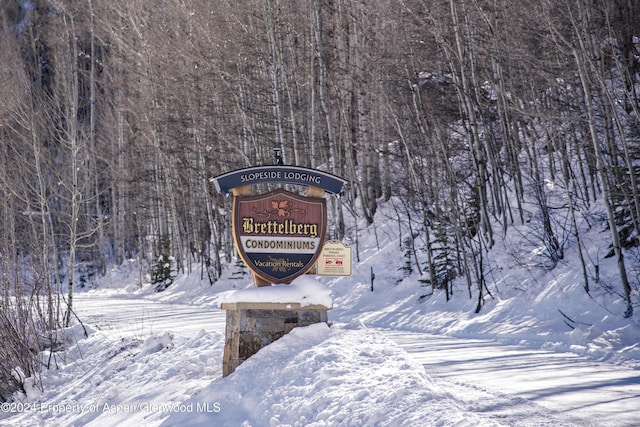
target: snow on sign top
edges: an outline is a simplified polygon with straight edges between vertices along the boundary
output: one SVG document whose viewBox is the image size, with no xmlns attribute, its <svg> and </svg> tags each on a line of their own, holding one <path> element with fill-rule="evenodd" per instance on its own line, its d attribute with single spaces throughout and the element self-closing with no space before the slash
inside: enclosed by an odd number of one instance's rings
<svg viewBox="0 0 640 427">
<path fill-rule="evenodd" d="M 219 193 L 227 194 L 232 189 L 240 186 L 264 183 L 286 183 L 317 187 L 333 194 L 338 194 L 341 192 L 346 180 L 330 173 L 308 168 L 296 166 L 290 166 L 275 165 L 271 166 L 260 166 L 241 169 L 233 171 L 214 177 L 210 179 L 215 185 Z"/>
<path fill-rule="evenodd" d="M 331 291 L 318 281 L 310 277 L 302 276 L 297 278 L 289 285 L 277 285 L 266 287 L 244 289 L 222 292 L 218 300 L 219 305 L 238 302 L 249 303 L 253 302 L 260 303 L 279 303 L 298 304 L 302 307 L 313 305 L 320 305 L 330 308 L 333 304 L 331 296 Z"/>
</svg>

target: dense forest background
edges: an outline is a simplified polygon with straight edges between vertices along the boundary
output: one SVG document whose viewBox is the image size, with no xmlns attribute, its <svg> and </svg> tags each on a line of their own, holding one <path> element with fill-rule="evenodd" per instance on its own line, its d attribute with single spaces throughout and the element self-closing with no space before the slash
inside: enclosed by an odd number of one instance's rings
<svg viewBox="0 0 640 427">
<path fill-rule="evenodd" d="M 2 272 L 0 323 L 4 342 L 15 343 L 1 350 L 3 378 L 14 378 L 11 366 L 22 366 L 27 375 L 37 368 L 30 355 L 44 344 L 35 338 L 70 322 L 74 288 L 133 258 L 161 289 L 175 275 L 198 267 L 213 283 L 234 257 L 229 217 L 230 201 L 215 192 L 209 178 L 234 169 L 273 163 L 275 148 L 282 151 L 284 163 L 321 169 L 348 179 L 349 185 L 343 197 L 330 199 L 330 237 L 357 243 L 356 217 L 374 227 L 378 203 L 393 202 L 396 209 L 411 216 L 409 238 L 403 244 L 410 268 L 418 269 L 429 286 L 448 291 L 453 279 L 465 279 L 480 311 L 486 286 L 486 256 L 500 233 L 527 223 L 531 245 L 541 246 L 540 263 L 551 270 L 562 257 L 567 244 L 578 248 L 586 293 L 594 284 L 581 253 L 581 233 L 600 221 L 606 223 L 611 236 L 608 256 L 616 257 L 620 278 L 617 291 L 627 303 L 627 317 L 632 315 L 639 264 L 624 258 L 624 250 L 640 244 L 640 187 L 637 181 L 640 152 L 640 3 L 635 0 L 469 0 L 346 1 L 340 0 L 4 0 L 0 9 L 0 268 Z M 602 206 L 607 218 L 589 218 L 595 204 Z"/>
</svg>

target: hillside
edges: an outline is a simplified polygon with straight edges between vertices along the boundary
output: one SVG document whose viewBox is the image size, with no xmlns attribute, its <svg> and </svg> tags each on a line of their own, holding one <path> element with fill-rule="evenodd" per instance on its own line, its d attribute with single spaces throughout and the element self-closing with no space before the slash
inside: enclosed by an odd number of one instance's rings
<svg viewBox="0 0 640 427">
<path fill-rule="evenodd" d="M 231 268 L 212 286 L 195 274 L 181 277 L 162 293 L 146 282 L 141 289 L 132 270 L 114 270 L 94 289 L 78 293 L 78 313 L 89 335 L 78 324 L 65 333 L 68 350 L 41 357 L 55 364 L 42 372 L 42 391 L 28 378 L 28 395 L 16 395 L 16 401 L 33 409 L 0 415 L 3 425 L 18 426 L 39 422 L 84 425 L 176 425 L 277 426 L 296 420 L 304 425 L 377 425 L 384 422 L 393 425 L 453 425 L 584 426 L 573 412 L 563 415 L 527 401 L 494 401 L 500 398 L 477 388 L 477 402 L 456 386 L 435 382 L 411 356 L 380 334 L 380 330 L 421 331 L 439 335 L 472 338 L 524 348 L 574 353 L 608 364 L 640 368 L 640 326 L 637 318 L 623 318 L 624 302 L 620 296 L 601 290 L 589 298 L 582 287 L 567 250 L 567 260 L 548 272 L 539 267 L 525 268 L 509 250 L 496 250 L 491 262 L 495 267 L 496 281 L 488 284 L 492 295 L 477 314 L 475 300 L 467 295 L 466 283 L 455 285 L 452 299 L 446 303 L 443 290 L 428 296 L 417 274 L 407 276 L 395 221 L 387 221 L 362 232 L 359 244 L 361 261 L 355 265 L 353 277 L 319 278 L 331 292 L 334 307 L 329 313 L 331 328 L 318 326 L 297 330 L 256 354 L 227 379 L 221 379 L 224 315 L 216 309 L 220 298 L 235 290 L 253 287 L 247 278 L 237 279 L 237 269 Z M 634 419 L 633 411 L 621 400 L 615 410 Z M 497 412 L 474 405 L 493 401 L 497 407 L 508 406 Z M 593 251 L 597 251 L 600 231 L 593 230 Z M 495 246 L 510 249 L 515 242 L 504 239 Z M 602 263 L 603 282 L 611 267 Z M 370 274 L 372 266 L 376 277 L 371 291 Z M 488 350 L 478 348 L 475 358 Z M 545 369 L 534 369 L 542 378 Z M 589 388 L 579 391 L 587 398 Z"/>
</svg>

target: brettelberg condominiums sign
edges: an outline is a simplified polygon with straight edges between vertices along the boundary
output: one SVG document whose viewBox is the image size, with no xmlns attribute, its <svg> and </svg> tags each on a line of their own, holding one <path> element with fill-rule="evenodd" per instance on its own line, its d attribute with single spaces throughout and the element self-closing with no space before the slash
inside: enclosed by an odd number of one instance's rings
<svg viewBox="0 0 640 427">
<path fill-rule="evenodd" d="M 327 226 L 327 210 L 324 193 L 340 195 L 346 180 L 330 173 L 304 167 L 283 165 L 279 150 L 275 149 L 277 164 L 239 169 L 211 178 L 218 191 L 223 194 L 233 194 L 232 226 L 236 248 L 243 261 L 252 272 L 255 287 L 291 282 L 297 277 L 308 272 L 313 272 L 324 246 Z M 304 196 L 281 189 L 257 195 L 252 195 L 251 186 L 275 183 L 306 186 L 308 195 Z M 332 252 L 331 259 L 324 259 L 325 266 L 334 263 L 338 264 L 350 257 L 350 252 L 338 255 Z M 350 263 L 348 269 L 332 267 L 323 274 L 350 273 Z"/>
<path fill-rule="evenodd" d="M 326 199 L 301 196 L 281 189 L 253 196 L 234 197 L 233 212 L 233 230 L 236 246 L 241 257 L 247 266 L 262 279 L 272 283 L 289 283 L 296 277 L 305 273 L 313 267 L 324 244 L 327 220 Z"/>
</svg>

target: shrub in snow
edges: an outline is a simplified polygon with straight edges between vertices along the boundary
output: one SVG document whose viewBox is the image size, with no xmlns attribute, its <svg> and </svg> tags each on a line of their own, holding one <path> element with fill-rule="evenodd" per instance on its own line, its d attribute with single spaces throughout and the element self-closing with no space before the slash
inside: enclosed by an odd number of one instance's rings
<svg viewBox="0 0 640 427">
<path fill-rule="evenodd" d="M 173 266 L 174 258 L 170 255 L 171 251 L 171 242 L 168 234 L 164 234 L 160 239 L 159 248 L 159 255 L 155 264 L 152 265 L 151 270 L 151 283 L 154 285 L 157 292 L 165 291 L 173 282 L 176 276 Z"/>
</svg>

